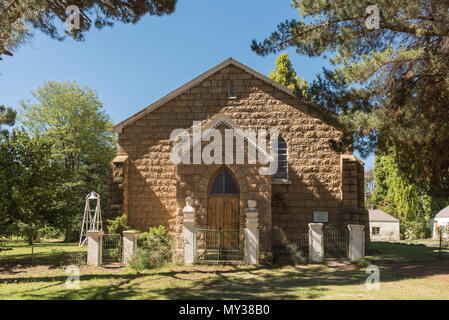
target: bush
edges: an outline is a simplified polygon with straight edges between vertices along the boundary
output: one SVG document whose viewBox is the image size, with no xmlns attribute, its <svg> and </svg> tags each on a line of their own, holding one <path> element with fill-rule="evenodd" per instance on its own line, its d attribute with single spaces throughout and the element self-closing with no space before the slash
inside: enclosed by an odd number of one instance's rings
<svg viewBox="0 0 449 320">
<path fill-rule="evenodd" d="M 83 265 L 87 264 L 87 252 L 85 251 L 80 251 L 78 252 L 70 252 L 68 255 L 68 263 L 70 264 Z"/>
<path fill-rule="evenodd" d="M 108 224 L 107 229 L 109 234 L 116 234 L 123 235 L 123 231 L 129 230 L 130 229 L 127 224 L 127 218 L 126 214 L 123 214 L 123 215 L 111 220 L 107 220 Z"/>
<path fill-rule="evenodd" d="M 173 252 L 173 237 L 163 225 L 158 227 L 150 227 L 148 232 L 140 234 L 138 241 L 138 248 L 136 252 L 130 260 L 128 264 L 130 268 L 138 271 L 148 269 L 158 268 L 171 261 Z"/>
<path fill-rule="evenodd" d="M 273 227 L 271 236 L 272 238 L 272 264 L 277 265 L 293 264 L 294 265 L 299 264 L 303 264 L 307 263 L 308 259 L 304 256 L 298 245 L 293 242 L 290 242 L 284 230 L 278 227 Z"/>
<path fill-rule="evenodd" d="M 410 240 L 425 239 L 429 237 L 430 236 L 430 232 L 427 221 L 426 222 L 423 218 L 423 221 L 418 220 L 412 221 L 401 221 L 401 232 L 404 240 Z"/>
</svg>

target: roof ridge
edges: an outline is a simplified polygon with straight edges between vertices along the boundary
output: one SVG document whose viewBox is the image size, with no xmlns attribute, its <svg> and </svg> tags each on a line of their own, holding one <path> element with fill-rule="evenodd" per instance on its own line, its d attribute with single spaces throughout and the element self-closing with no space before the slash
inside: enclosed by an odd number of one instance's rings
<svg viewBox="0 0 449 320">
<path fill-rule="evenodd" d="M 240 62 L 231 57 L 230 57 L 214 67 L 196 77 L 190 81 L 156 101 L 145 108 L 126 119 L 113 126 L 113 131 L 121 133 L 124 127 L 128 126 L 147 114 L 155 110 L 164 104 L 170 101 L 200 83 L 204 80 L 225 68 L 231 64 L 249 73 L 260 80 L 266 82 L 284 92 L 293 96 L 296 94 L 290 89 Z"/>
</svg>

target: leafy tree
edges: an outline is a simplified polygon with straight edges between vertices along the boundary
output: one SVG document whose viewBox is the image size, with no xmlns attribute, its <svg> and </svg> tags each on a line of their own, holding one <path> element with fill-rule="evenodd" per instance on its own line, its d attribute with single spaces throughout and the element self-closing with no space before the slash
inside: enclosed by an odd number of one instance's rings
<svg viewBox="0 0 449 320">
<path fill-rule="evenodd" d="M 276 65 L 275 70 L 271 70 L 269 77 L 273 80 L 280 83 L 289 88 L 293 90 L 298 94 L 303 97 L 307 96 L 308 83 L 305 79 L 301 79 L 296 73 L 294 69 L 287 53 L 283 53 L 278 56 L 276 61 Z"/>
<path fill-rule="evenodd" d="M 10 134 L 5 136 L 0 144 L 0 232 L 7 230 L 6 226 L 24 224 L 35 230 L 46 225 L 58 225 L 63 215 L 57 202 L 62 192 L 59 187 L 62 175 L 62 166 L 51 159 L 51 145 L 38 135 L 31 137 L 24 131 L 15 130 Z"/>
<path fill-rule="evenodd" d="M 22 109 L 19 114 L 20 120 L 27 130 L 38 133 L 46 141 L 52 145 L 51 152 L 52 159 L 63 165 L 65 182 L 62 186 L 66 197 L 59 199 L 60 208 L 64 208 L 65 214 L 62 223 L 66 228 L 66 240 L 73 240 L 77 234 L 72 232 L 81 222 L 86 194 L 94 190 L 102 196 L 102 205 L 106 203 L 107 168 L 109 163 L 116 153 L 116 138 L 111 130 L 112 126 L 111 120 L 102 109 L 102 105 L 95 91 L 85 87 L 81 87 L 75 82 L 61 82 L 49 81 L 32 93 L 37 102 L 21 101 Z"/>
<path fill-rule="evenodd" d="M 429 236 L 429 218 L 449 203 L 438 199 L 420 191 L 416 185 L 408 183 L 402 176 L 395 161 L 394 149 L 390 149 L 390 152 L 382 154 L 378 152 L 376 156 L 374 169 L 375 173 L 375 183 L 376 187 L 372 195 L 372 202 L 386 212 L 400 219 L 401 223 L 401 233 L 409 238 L 421 238 Z"/>
<path fill-rule="evenodd" d="M 376 149 L 387 153 L 390 147 L 394 148 L 395 161 L 404 179 L 436 197 L 448 199 L 449 192 L 449 135 L 445 134 L 449 129 L 449 115 L 447 102 L 449 98 L 449 39 L 448 35 L 449 15 L 449 3 L 445 1 L 377 1 L 373 8 L 371 1 L 337 0 L 333 1 L 315 0 L 293 0 L 293 7 L 299 11 L 300 19 L 279 24 L 278 29 L 262 42 L 253 41 L 251 48 L 261 56 L 294 46 L 299 54 L 311 56 L 330 56 L 329 60 L 333 65 L 333 70 L 324 70 L 323 75 L 311 87 L 310 98 L 340 115 L 331 120 L 344 126 L 347 135 L 342 143 L 346 145 L 351 144 L 364 155 Z M 369 24 L 376 13 L 377 8 L 379 13 L 379 25 Z"/>
<path fill-rule="evenodd" d="M 55 39 L 63 40 L 67 34 L 76 40 L 83 40 L 86 32 L 94 25 L 98 30 L 106 26 L 112 26 L 115 22 L 130 23 L 136 23 L 146 14 L 159 16 L 172 13 L 175 9 L 177 0 L 138 0 L 134 1 L 124 0 L 60 0 L 0 0 L 0 61 L 2 54 L 12 55 L 12 51 L 32 35 L 32 28 L 39 30 Z M 79 10 L 79 28 L 73 28 L 62 33 L 57 29 L 60 23 L 65 23 L 67 19 L 74 11 L 65 12 L 69 6 L 76 6 Z"/>
</svg>

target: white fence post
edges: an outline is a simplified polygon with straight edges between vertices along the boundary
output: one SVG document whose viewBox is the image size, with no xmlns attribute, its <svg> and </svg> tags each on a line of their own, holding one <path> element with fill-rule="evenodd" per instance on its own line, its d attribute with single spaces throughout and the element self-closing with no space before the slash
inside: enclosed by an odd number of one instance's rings
<svg viewBox="0 0 449 320">
<path fill-rule="evenodd" d="M 365 236 L 364 225 L 348 224 L 348 228 L 350 232 L 349 239 L 349 257 L 350 261 L 354 261 L 362 259 L 365 257 Z"/>
<path fill-rule="evenodd" d="M 140 233 L 139 231 L 123 231 L 123 265 L 127 265 L 129 260 L 137 250 L 137 240 Z"/>
<path fill-rule="evenodd" d="M 246 263 L 251 264 L 257 265 L 259 262 L 259 241 L 258 218 L 259 212 L 257 208 L 257 200 L 248 200 L 248 207 L 245 211 L 246 215 L 246 227 L 244 230 L 244 259 Z"/>
<path fill-rule="evenodd" d="M 309 223 L 309 262 L 315 262 L 319 263 L 323 261 L 324 257 L 324 250 L 323 231 L 322 229 L 324 224 L 320 223 Z"/>
<path fill-rule="evenodd" d="M 183 209 L 182 214 L 183 212 L 183 222 L 182 235 L 184 247 L 184 265 L 190 265 L 194 263 L 195 257 L 195 215 L 196 211 L 194 207 L 193 208 L 194 203 L 194 199 L 190 196 L 185 199 L 187 205 Z"/>
<path fill-rule="evenodd" d="M 98 266 L 102 264 L 102 239 L 104 232 L 102 231 L 87 231 L 88 243 L 88 251 L 87 264 L 90 265 L 94 266 Z"/>
</svg>

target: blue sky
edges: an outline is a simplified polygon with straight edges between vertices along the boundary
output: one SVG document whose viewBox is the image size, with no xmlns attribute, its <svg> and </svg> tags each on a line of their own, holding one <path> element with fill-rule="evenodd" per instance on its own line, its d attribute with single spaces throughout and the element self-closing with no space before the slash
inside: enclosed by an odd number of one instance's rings
<svg viewBox="0 0 449 320">
<path fill-rule="evenodd" d="M 70 39 L 60 42 L 39 33 L 28 43 L 21 47 L 13 57 L 5 57 L 0 63 L 0 103 L 17 109 L 19 100 L 32 98 L 30 93 L 47 80 L 67 81 L 75 80 L 81 85 L 96 89 L 106 111 L 116 123 L 128 117 L 226 59 L 232 57 L 266 75 L 274 68 L 276 55 L 261 57 L 250 50 L 251 39 L 263 40 L 271 32 L 275 30 L 278 23 L 287 19 L 299 17 L 296 9 L 292 8 L 289 0 L 244 1 L 230 0 L 225 1 L 207 0 L 184 1 L 179 0 L 176 10 L 172 15 L 161 17 L 146 16 L 138 23 L 134 25 L 117 24 L 111 28 L 89 31 L 84 42 L 77 42 Z M 296 71 L 301 77 L 311 82 L 327 63 L 325 59 L 300 56 L 292 49 L 287 51 Z M 365 169 L 373 167 L 373 156 L 365 160 Z"/>
</svg>

